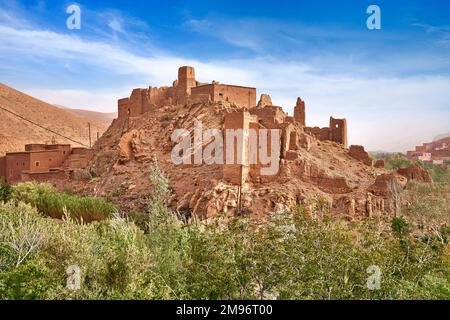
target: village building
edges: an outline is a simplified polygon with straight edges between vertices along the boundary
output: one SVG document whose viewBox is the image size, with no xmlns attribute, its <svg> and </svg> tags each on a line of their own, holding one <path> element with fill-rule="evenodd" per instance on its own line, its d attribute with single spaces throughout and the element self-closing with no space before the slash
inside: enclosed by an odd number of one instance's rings
<svg viewBox="0 0 450 320">
<path fill-rule="evenodd" d="M 424 143 L 423 145 L 414 147 L 416 148 L 412 151 L 407 151 L 407 155 L 408 159 L 413 160 L 417 160 L 428 163 L 431 163 L 435 165 L 445 166 L 450 163 L 450 136 L 442 139 L 428 143 Z"/>
<path fill-rule="evenodd" d="M 72 148 L 70 144 L 26 144 L 25 151 L 5 153 L 6 155 L 0 157 L 0 177 L 4 177 L 6 183 L 12 184 L 25 181 L 41 181 L 64 180 L 69 178 L 74 169 L 86 168 L 93 155 L 92 149 L 78 147 Z"/>
</svg>

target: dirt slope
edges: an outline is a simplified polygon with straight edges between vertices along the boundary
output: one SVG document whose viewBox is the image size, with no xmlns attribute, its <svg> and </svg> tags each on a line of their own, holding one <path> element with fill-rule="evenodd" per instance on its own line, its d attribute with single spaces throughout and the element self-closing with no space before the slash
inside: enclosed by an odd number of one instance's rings
<svg viewBox="0 0 450 320">
<path fill-rule="evenodd" d="M 89 110 L 68 108 L 63 106 L 58 105 L 54 105 L 65 110 L 75 115 L 80 117 L 85 118 L 94 123 L 103 123 L 109 125 L 116 117 L 117 119 L 117 113 L 115 112 L 106 113 L 93 111 Z"/>
<path fill-rule="evenodd" d="M 37 99 L 14 89 L 4 84 L 0 83 L 0 107 L 1 107 L 52 130 L 87 145 L 89 144 L 88 123 L 91 121 L 91 132 L 92 141 L 94 142 L 98 131 L 102 134 L 107 128 L 109 124 L 93 121 Z M 26 143 L 49 143 L 53 140 L 58 143 L 70 143 L 75 146 L 80 145 L 36 126 L 26 121 L 21 119 L 6 111 L 0 109 L 0 154 L 10 151 L 21 151 Z"/>
</svg>

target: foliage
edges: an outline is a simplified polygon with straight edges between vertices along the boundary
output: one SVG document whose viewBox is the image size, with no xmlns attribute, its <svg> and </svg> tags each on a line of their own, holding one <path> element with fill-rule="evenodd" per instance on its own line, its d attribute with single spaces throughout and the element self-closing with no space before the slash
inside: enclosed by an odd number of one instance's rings
<svg viewBox="0 0 450 320">
<path fill-rule="evenodd" d="M 113 204 L 109 203 L 101 198 L 93 197 L 84 197 L 72 195 L 65 193 L 59 192 L 49 184 L 30 182 L 25 182 L 12 187 L 12 199 L 17 202 L 21 201 L 35 206 L 40 213 L 53 218 L 61 218 L 65 208 L 72 218 L 88 222 L 102 219 L 110 217 L 117 209 Z"/>
<path fill-rule="evenodd" d="M 401 168 L 405 168 L 410 166 L 411 165 L 411 161 L 407 159 L 405 155 L 400 153 L 375 152 L 370 153 L 370 154 L 374 159 L 379 160 L 384 160 L 386 169 L 397 170 Z"/>
<path fill-rule="evenodd" d="M 316 199 L 307 207 L 300 207 L 270 215 L 265 221 L 244 217 L 218 216 L 206 222 L 185 222 L 174 212 L 167 208 L 165 199 L 170 193 L 167 180 L 156 164 L 150 178 L 153 188 L 147 212 L 133 215 L 139 217 L 140 228 L 126 217 L 114 213 L 110 218 L 81 225 L 70 209 L 71 197 L 61 196 L 62 214 L 62 221 L 41 213 L 48 211 L 47 196 L 56 192 L 48 185 L 23 185 L 13 188 L 13 202 L 0 204 L 0 299 L 450 299 L 450 252 L 448 225 L 433 229 L 423 229 L 420 235 L 416 234 L 413 216 L 407 214 L 394 218 L 371 218 L 350 222 L 339 220 L 329 214 L 329 204 L 321 198 Z M 80 288 L 75 290 L 66 286 L 68 276 L 66 272 L 69 266 L 78 266 L 80 270 Z M 380 269 L 379 288 L 367 286 L 374 269 Z"/>
<path fill-rule="evenodd" d="M 12 192 L 12 187 L 8 184 L 4 183 L 4 181 L 2 177 L 0 177 L 0 202 L 6 202 L 10 200 Z"/>
</svg>

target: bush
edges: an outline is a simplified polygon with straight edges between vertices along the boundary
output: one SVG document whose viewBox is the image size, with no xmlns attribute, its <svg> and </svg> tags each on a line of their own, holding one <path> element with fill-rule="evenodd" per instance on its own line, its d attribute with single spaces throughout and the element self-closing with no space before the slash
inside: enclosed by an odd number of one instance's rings
<svg viewBox="0 0 450 320">
<path fill-rule="evenodd" d="M 55 218 L 62 218 L 66 209 L 72 218 L 89 222 L 104 219 L 110 217 L 112 213 L 117 212 L 117 207 L 101 198 L 93 197 L 82 197 L 59 192 L 49 184 L 30 182 L 19 184 L 13 187 L 12 198 L 17 202 L 21 201 L 28 203 L 37 208 L 39 212 L 47 216 Z"/>
<path fill-rule="evenodd" d="M 54 199 L 55 190 L 47 185 L 25 184 L 13 188 L 13 202 L 0 204 L 0 299 L 450 299 L 450 248 L 447 228 L 424 230 L 420 236 L 414 235 L 413 224 L 409 224 L 404 217 L 391 220 L 384 218 L 345 222 L 330 216 L 327 203 L 317 198 L 312 208 L 299 207 L 292 210 L 271 215 L 264 221 L 243 217 L 218 216 L 207 222 L 182 222 L 176 213 L 168 209 L 164 201 L 169 192 L 167 181 L 156 165 L 151 175 L 153 190 L 147 212 L 138 215 L 145 232 L 124 217 L 114 214 L 108 219 L 83 225 L 66 213 L 61 220 L 52 219 L 37 212 L 47 212 L 61 203 Z M 80 271 L 80 288 L 74 291 L 66 286 L 68 266 L 78 266 Z M 70 207 L 78 209 L 68 201 Z"/>
<path fill-rule="evenodd" d="M 4 181 L 0 176 L 0 202 L 6 202 L 10 200 L 11 198 L 12 191 L 12 187 L 8 184 L 4 183 Z"/>
</svg>

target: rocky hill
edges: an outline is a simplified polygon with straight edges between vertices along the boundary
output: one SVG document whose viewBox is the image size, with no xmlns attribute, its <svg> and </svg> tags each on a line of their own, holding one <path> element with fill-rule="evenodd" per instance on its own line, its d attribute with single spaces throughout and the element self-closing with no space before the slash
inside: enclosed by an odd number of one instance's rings
<svg viewBox="0 0 450 320">
<path fill-rule="evenodd" d="M 220 212 L 235 214 L 245 212 L 252 215 L 260 216 L 300 204 L 309 206 L 322 205 L 329 206 L 334 213 L 351 218 L 375 214 L 382 214 L 394 210 L 392 184 L 403 186 L 407 183 L 404 177 L 373 166 L 368 164 L 365 155 L 352 154 L 343 145 L 330 141 L 320 141 L 312 135 L 304 132 L 302 136 L 305 142 L 301 147 L 290 154 L 289 158 L 280 159 L 281 167 L 279 176 L 269 180 L 251 181 L 240 190 L 237 186 L 223 181 L 223 165 L 175 165 L 171 158 L 171 150 L 173 146 L 170 136 L 175 128 L 186 128 L 193 131 L 194 120 L 201 119 L 204 129 L 222 127 L 225 115 L 237 110 L 237 106 L 224 102 L 187 104 L 182 106 L 166 105 L 136 117 L 115 120 L 107 131 L 95 145 L 96 155 L 91 167 L 101 177 L 81 186 L 85 192 L 101 195 L 116 195 L 116 199 L 128 213 L 131 209 L 141 209 L 145 207 L 152 189 L 149 179 L 154 159 L 169 178 L 173 196 L 168 200 L 171 206 L 189 217 L 194 216 L 207 218 Z M 239 197 L 241 202 L 239 210 Z"/>
<path fill-rule="evenodd" d="M 89 145 L 88 122 L 91 122 L 91 138 L 94 143 L 97 135 L 97 130 L 101 134 L 109 127 L 109 122 L 98 121 L 85 115 L 74 113 L 39 100 L 5 85 L 0 82 L 0 108 L 0 130 L 0 154 L 10 151 L 21 151 L 26 143 L 50 143 L 52 140 L 58 143 L 70 143 L 72 146 Z M 51 132 L 41 128 L 11 113 L 14 113 L 43 127 L 65 136 L 82 144 L 76 143 Z"/>
<path fill-rule="evenodd" d="M 112 197 L 126 212 L 145 208 L 152 191 L 152 185 L 149 178 L 156 162 L 169 178 L 172 195 L 168 201 L 169 205 L 187 217 L 206 219 L 220 213 L 235 215 L 244 214 L 259 217 L 299 205 L 316 208 L 310 212 L 330 212 L 350 219 L 366 216 L 396 213 L 400 204 L 398 195 L 409 180 L 422 173 L 419 167 L 408 169 L 400 174 L 386 170 L 382 161 L 374 162 L 362 146 L 347 146 L 346 120 L 330 117 L 330 126 L 325 128 L 305 126 L 305 102 L 298 97 L 293 116 L 288 116 L 281 107 L 273 106 L 269 95 L 263 94 L 256 104 L 255 88 L 220 84 L 216 82 L 206 84 L 196 81 L 193 67 L 181 67 L 172 87 L 134 89 L 130 97 L 118 100 L 118 117 L 94 146 L 95 156 L 89 169 L 96 172 L 99 177 L 88 182 L 73 182 L 74 191 Z M 205 159 L 197 164 L 176 164 L 171 156 L 176 142 L 172 138 L 174 131 L 180 129 L 192 136 L 200 121 L 203 131 L 213 129 L 224 135 L 229 128 L 256 128 L 260 133 L 269 128 L 282 133 L 269 138 L 281 143 L 281 150 L 273 150 L 280 168 L 275 175 L 265 176 L 259 173 L 264 163 L 230 164 L 206 164 Z M 250 144 L 246 142 L 236 148 L 237 152 L 248 152 Z M 200 143 L 202 153 L 217 138 Z M 190 149 L 184 156 L 188 159 L 195 159 L 195 150 Z M 258 155 L 262 152 L 260 144 Z"/>
</svg>

